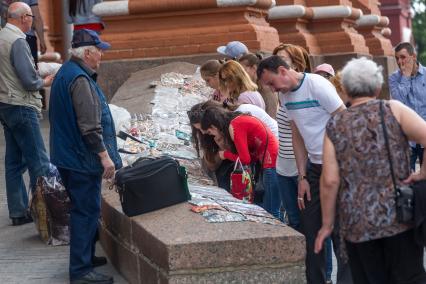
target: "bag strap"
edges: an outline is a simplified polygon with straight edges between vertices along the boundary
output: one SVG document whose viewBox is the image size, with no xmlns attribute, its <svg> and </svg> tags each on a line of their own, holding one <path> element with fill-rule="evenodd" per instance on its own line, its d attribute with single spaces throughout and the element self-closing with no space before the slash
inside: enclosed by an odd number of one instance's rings
<svg viewBox="0 0 426 284">
<path fill-rule="evenodd" d="M 392 160 L 390 148 L 389 144 L 389 140 L 387 130 L 385 124 L 384 113 L 384 109 L 383 107 L 384 103 L 382 99 L 380 102 L 380 110 L 381 122 L 383 130 L 386 148 L 387 148 L 387 153 L 390 166 L 391 176 L 395 191 L 395 193 L 397 188 L 396 184 L 396 181 L 394 173 Z"/>
<path fill-rule="evenodd" d="M 240 165 L 242 170 L 245 171 L 243 166 L 241 162 L 239 157 L 237 157 L 237 161 L 236 159 L 234 166 L 234 172 L 239 164 Z"/>
<path fill-rule="evenodd" d="M 264 161 L 268 145 L 269 141 L 269 137 L 265 124 L 261 121 L 262 124 L 264 128 L 266 135 L 266 142 L 264 151 L 261 164 L 262 168 L 263 168 Z"/>
</svg>

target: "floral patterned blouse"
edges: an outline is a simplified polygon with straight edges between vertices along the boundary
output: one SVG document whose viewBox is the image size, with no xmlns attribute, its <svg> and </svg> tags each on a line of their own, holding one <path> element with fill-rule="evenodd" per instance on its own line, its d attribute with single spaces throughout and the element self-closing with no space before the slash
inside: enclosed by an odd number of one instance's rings
<svg viewBox="0 0 426 284">
<path fill-rule="evenodd" d="M 398 223 L 396 217 L 395 193 L 390 171 L 387 148 L 385 143 L 380 113 L 380 100 L 372 100 L 365 103 L 352 107 L 331 117 L 326 128 L 327 134 L 334 145 L 339 168 L 341 183 L 338 196 L 338 212 L 341 237 L 350 242 L 362 242 L 392 236 L 407 230 L 410 226 Z M 392 156 L 395 176 L 398 184 L 409 175 L 409 147 L 407 139 L 392 112 L 388 102 L 384 102 L 384 110 L 385 124 L 387 129 Z"/>
</svg>

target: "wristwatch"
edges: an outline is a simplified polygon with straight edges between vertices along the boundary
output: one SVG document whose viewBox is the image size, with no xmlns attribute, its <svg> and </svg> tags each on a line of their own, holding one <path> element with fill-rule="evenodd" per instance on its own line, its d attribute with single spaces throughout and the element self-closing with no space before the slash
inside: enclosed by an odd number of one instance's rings
<svg viewBox="0 0 426 284">
<path fill-rule="evenodd" d="M 298 179 L 299 182 L 305 179 L 307 179 L 307 176 L 305 175 L 300 175 L 299 174 Z"/>
</svg>

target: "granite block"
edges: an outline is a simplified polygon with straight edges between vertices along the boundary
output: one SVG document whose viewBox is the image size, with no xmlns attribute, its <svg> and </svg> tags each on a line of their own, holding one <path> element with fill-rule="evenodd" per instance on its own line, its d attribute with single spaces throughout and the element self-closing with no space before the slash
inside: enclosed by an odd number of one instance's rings
<svg viewBox="0 0 426 284">
<path fill-rule="evenodd" d="M 114 237 L 104 226 L 100 226 L 99 231 L 100 237 L 100 241 L 108 257 L 112 264 L 126 279 L 129 283 L 134 284 L 141 283 L 139 277 L 140 273 L 140 269 L 138 263 L 138 259 L 137 254 L 128 247 L 122 244 L 120 239 Z"/>
</svg>

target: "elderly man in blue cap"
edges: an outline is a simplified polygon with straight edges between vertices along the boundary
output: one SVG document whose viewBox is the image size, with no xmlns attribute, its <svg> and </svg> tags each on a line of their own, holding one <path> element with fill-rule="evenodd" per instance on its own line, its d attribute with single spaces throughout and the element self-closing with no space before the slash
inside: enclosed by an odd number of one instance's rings
<svg viewBox="0 0 426 284">
<path fill-rule="evenodd" d="M 70 214 L 70 263 L 69 270 L 71 283 L 113 283 L 113 278 L 93 271 L 93 267 L 106 263 L 105 259 L 99 259 L 94 255 L 97 236 L 98 220 L 100 216 L 100 195 L 102 178 L 108 179 L 113 178 L 116 169 L 123 165 L 117 150 L 114 125 L 110 110 L 104 94 L 96 82 L 96 71 L 99 67 L 104 50 L 109 48 L 110 44 L 102 41 L 96 32 L 84 29 L 74 32 L 71 51 L 71 59 L 64 64 L 58 72 L 52 85 L 51 93 L 49 118 L 50 122 L 50 148 L 51 160 L 58 168 L 72 203 Z"/>
</svg>

